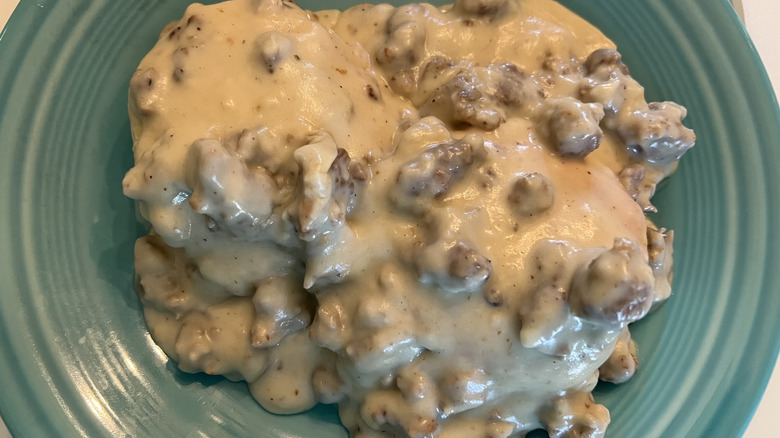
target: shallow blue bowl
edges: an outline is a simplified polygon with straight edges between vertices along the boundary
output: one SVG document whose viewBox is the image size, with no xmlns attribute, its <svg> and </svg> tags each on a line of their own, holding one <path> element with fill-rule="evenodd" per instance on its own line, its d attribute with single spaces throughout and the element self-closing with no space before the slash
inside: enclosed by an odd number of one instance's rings
<svg viewBox="0 0 780 438">
<path fill-rule="evenodd" d="M 126 106 L 127 82 L 142 56 L 152 47 L 162 26 L 182 14 L 187 0 L 22 0 L 0 38 L 0 188 L 0 387 L 0 412 L 16 437 L 68 436 L 165 436 L 346 437 L 334 408 L 321 406 L 303 415 L 277 416 L 264 412 L 252 399 L 244 385 L 180 372 L 149 339 L 133 287 L 132 248 L 134 239 L 144 231 L 135 219 L 133 202 L 121 195 L 121 176 L 133 164 Z M 744 429 L 762 393 L 780 346 L 780 237 L 776 225 L 780 219 L 780 114 L 766 75 L 745 32 L 726 0 L 565 0 L 566 4 L 604 30 L 618 45 L 633 74 L 646 86 L 649 100 L 675 100 L 690 109 L 687 124 L 698 133 L 698 145 L 685 158 L 678 172 L 658 194 L 656 223 L 676 230 L 676 283 L 673 298 L 634 330 L 641 349 L 642 369 L 629 384 L 598 387 L 595 397 L 610 408 L 613 420 L 608 437 L 735 437 Z M 322 8 L 324 3 L 310 0 L 304 6 Z M 350 2 L 340 1 L 325 6 L 341 8 Z"/>
</svg>

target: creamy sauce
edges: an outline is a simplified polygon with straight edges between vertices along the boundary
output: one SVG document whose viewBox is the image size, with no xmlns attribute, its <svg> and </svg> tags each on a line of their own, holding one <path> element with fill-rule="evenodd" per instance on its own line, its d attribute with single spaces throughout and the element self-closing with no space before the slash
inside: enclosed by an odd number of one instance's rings
<svg viewBox="0 0 780 438">
<path fill-rule="evenodd" d="M 462 0 L 449 7 L 362 5 L 343 11 L 308 12 L 282 0 L 237 0 L 210 6 L 190 5 L 182 19 L 167 26 L 130 81 L 130 112 L 136 164 L 124 177 L 124 193 L 136 200 L 153 230 L 136 243 L 136 268 L 146 320 L 153 338 L 183 371 L 223 375 L 232 380 L 246 380 L 256 401 L 273 413 L 303 412 L 318 403 L 338 403 L 342 421 L 354 437 L 509 437 L 543 427 L 554 437 L 603 436 L 610 414 L 589 394 L 600 378 L 617 383 L 631 378 L 638 364 L 628 327 L 671 293 L 672 235 L 645 220 L 656 184 L 670 173 L 696 137 L 681 124 L 686 109 L 669 102 L 648 104 L 609 40 L 581 19 L 550 0 Z"/>
</svg>

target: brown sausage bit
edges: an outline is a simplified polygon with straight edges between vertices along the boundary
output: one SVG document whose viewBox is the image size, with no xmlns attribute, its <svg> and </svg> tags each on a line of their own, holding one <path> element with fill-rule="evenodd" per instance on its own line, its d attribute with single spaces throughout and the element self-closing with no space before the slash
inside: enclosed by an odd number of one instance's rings
<svg viewBox="0 0 780 438">
<path fill-rule="evenodd" d="M 522 298 L 518 313 L 520 320 L 520 327 L 519 336 L 521 344 L 526 348 L 533 348 L 542 353 L 555 356 L 565 355 L 567 351 L 571 351 L 571 342 L 563 337 L 559 336 L 566 325 L 570 315 L 569 307 L 566 301 L 566 290 L 549 284 L 536 288 Z"/>
<path fill-rule="evenodd" d="M 525 72 L 519 69 L 515 64 L 506 63 L 499 65 L 496 69 L 501 75 L 496 85 L 497 89 L 495 94 L 498 102 L 509 107 L 520 107 L 527 104 L 534 105 L 537 100 L 544 97 L 544 93 Z"/>
<path fill-rule="evenodd" d="M 439 426 L 438 422 L 439 414 L 433 405 L 420 403 L 410 405 L 404 402 L 404 397 L 399 390 L 373 390 L 367 395 L 360 409 L 360 416 L 367 425 L 374 430 L 391 431 L 391 436 L 405 436 L 411 438 L 426 438 L 438 435 Z"/>
<path fill-rule="evenodd" d="M 193 280 L 201 280 L 200 272 L 196 269 L 180 269 L 181 265 L 187 263 L 183 248 L 172 248 L 165 243 L 160 235 L 149 235 L 137 240 L 134 247 L 136 272 L 138 281 L 137 291 L 144 305 L 165 312 L 170 312 L 178 319 L 199 306 L 203 300 L 198 299 L 196 291 L 186 285 L 192 284 Z"/>
<path fill-rule="evenodd" d="M 174 68 L 172 75 L 172 79 L 173 78 L 175 82 L 182 82 L 185 76 L 185 74 L 184 69 L 179 67 L 180 68 Z"/>
<path fill-rule="evenodd" d="M 483 284 L 488 279 L 492 272 L 492 266 L 490 260 L 462 242 L 460 242 L 448 251 L 450 261 L 448 269 L 448 273 L 451 277 L 464 283 L 479 283 Z"/>
<path fill-rule="evenodd" d="M 599 379 L 617 384 L 622 383 L 630 379 L 635 373 L 639 364 L 637 354 L 637 348 L 636 344 L 631 337 L 628 327 L 623 329 L 617 341 L 614 350 L 604 364 L 599 367 Z"/>
<path fill-rule="evenodd" d="M 421 82 L 427 80 L 434 80 L 439 78 L 443 74 L 454 67 L 454 62 L 448 58 L 441 56 L 432 56 L 421 69 Z"/>
<path fill-rule="evenodd" d="M 659 301 L 667 299 L 671 293 L 671 285 L 673 281 L 673 250 L 674 232 L 663 228 L 657 229 L 648 226 L 647 233 L 649 264 L 653 271 L 656 280 L 655 289 L 655 300 Z"/>
<path fill-rule="evenodd" d="M 609 412 L 605 406 L 596 403 L 591 393 L 584 391 L 569 391 L 564 395 L 555 399 L 540 411 L 540 419 L 545 426 L 550 437 L 557 438 L 598 438 L 603 437 L 610 420 Z"/>
<path fill-rule="evenodd" d="M 554 56 L 552 52 L 546 52 L 545 57 L 542 63 L 542 73 L 551 73 L 557 76 L 577 76 L 581 77 L 582 73 L 582 64 L 580 63 L 574 58 L 565 59 Z"/>
<path fill-rule="evenodd" d="M 591 53 L 585 60 L 584 64 L 587 74 L 592 74 L 601 69 L 605 69 L 614 72 L 618 72 L 624 75 L 629 75 L 629 69 L 622 61 L 622 57 L 619 52 L 613 49 L 598 49 Z"/>
<path fill-rule="evenodd" d="M 438 87 L 420 108 L 421 116 L 433 115 L 448 123 L 456 125 L 470 125 L 489 131 L 494 130 L 506 120 L 509 111 L 517 112 L 526 115 L 532 114 L 537 107 L 543 94 L 541 88 L 526 74 L 512 64 L 491 64 L 487 66 L 473 66 L 462 70 L 456 75 Z"/>
<path fill-rule="evenodd" d="M 191 41 L 198 38 L 198 33 L 202 30 L 204 22 L 202 15 L 193 14 L 186 18 L 181 20 L 177 23 L 173 23 L 166 27 L 163 34 L 167 33 L 168 40 Z"/>
<path fill-rule="evenodd" d="M 613 247 L 579 268 L 574 275 L 569 294 L 569 300 L 573 313 L 591 321 L 608 324 L 626 324 L 641 319 L 649 311 L 653 301 L 654 276 L 636 242 L 617 238 Z"/>
<path fill-rule="evenodd" d="M 175 82 L 181 82 L 186 78 L 185 72 L 185 68 L 189 62 L 190 48 L 186 46 L 182 46 L 175 50 L 171 56 L 172 60 L 173 68 L 172 77 Z"/>
<path fill-rule="evenodd" d="M 483 145 L 482 138 L 471 133 L 459 141 L 433 145 L 422 152 L 419 156 L 403 165 L 400 169 L 396 179 L 399 204 L 408 206 L 415 203 L 415 198 L 429 201 L 444 195 L 454 183 L 461 179 L 474 162 L 476 153 L 480 151 Z"/>
<path fill-rule="evenodd" d="M 259 35 L 255 41 L 254 50 L 257 58 L 261 65 L 265 67 L 269 73 L 273 74 L 280 64 L 286 60 L 292 52 L 293 47 L 293 43 L 290 39 L 278 32 L 274 31 L 269 31 Z"/>
<path fill-rule="evenodd" d="M 413 261 L 420 283 L 431 284 L 444 291 L 452 293 L 470 293 L 480 291 L 485 285 L 492 273 L 492 265 L 490 260 L 468 244 L 462 241 L 450 242 L 439 240 L 421 248 L 417 248 L 413 254 Z M 492 298 L 497 301 L 500 295 L 496 293 Z"/>
<path fill-rule="evenodd" d="M 418 400 L 422 400 L 428 397 L 436 397 L 434 384 L 431 379 L 430 375 L 419 367 L 414 365 L 407 365 L 400 368 L 397 374 L 396 385 L 406 401 L 412 403 Z"/>
<path fill-rule="evenodd" d="M 137 70 L 133 75 L 130 81 L 130 100 L 142 115 L 148 116 L 152 115 L 159 107 L 161 96 L 165 89 L 167 80 L 152 67 L 141 70 Z"/>
<path fill-rule="evenodd" d="M 682 124 L 682 120 L 686 117 L 687 112 L 685 108 L 673 102 L 654 102 L 648 104 L 645 111 L 634 111 L 626 116 L 617 127 L 617 131 L 621 139 L 625 142 L 628 152 L 637 159 L 654 163 L 667 164 L 677 160 L 689 149 L 694 146 L 696 137 L 693 131 Z"/>
<path fill-rule="evenodd" d="M 381 99 L 381 95 L 378 90 L 374 88 L 375 87 L 370 84 L 366 84 L 365 88 L 368 96 L 371 100 L 378 101 Z"/>
<path fill-rule="evenodd" d="M 407 96 L 412 93 L 415 87 L 413 76 L 410 72 L 422 58 L 425 48 L 426 27 L 423 22 L 424 8 L 419 5 L 406 5 L 396 9 L 387 21 L 387 40 L 375 51 L 375 59 L 389 74 L 391 78 L 390 82 L 396 91 Z"/>
<path fill-rule="evenodd" d="M 483 296 L 486 302 L 491 305 L 496 307 L 501 306 L 504 302 L 504 294 L 500 291 L 494 287 L 483 288 Z"/>
<path fill-rule="evenodd" d="M 182 29 L 181 26 L 177 26 L 169 32 L 168 37 L 170 39 L 174 39 Z"/>
<path fill-rule="evenodd" d="M 298 281 L 284 277 L 271 277 L 260 282 L 253 296 L 252 300 L 256 313 L 250 332 L 250 338 L 254 348 L 267 348 L 277 345 L 288 335 L 304 329 L 310 325 L 314 314 L 315 303 L 312 295 L 300 288 Z"/>
<path fill-rule="evenodd" d="M 476 17 L 492 16 L 494 17 L 503 13 L 507 6 L 509 0 L 455 0 L 453 9 L 469 15 L 478 16 Z"/>
<path fill-rule="evenodd" d="M 346 150 L 339 148 L 335 159 L 331 165 L 329 172 L 334 181 L 333 190 L 333 199 L 338 205 L 343 206 L 343 211 L 348 214 L 351 211 L 358 200 L 360 191 L 368 178 L 368 173 L 364 167 L 356 160 L 352 160 Z"/>
<path fill-rule="evenodd" d="M 187 19 L 186 26 L 184 27 L 191 28 L 195 28 L 196 31 L 201 31 L 202 29 L 203 21 L 201 16 L 197 15 L 192 15 Z"/>
<path fill-rule="evenodd" d="M 313 370 L 312 377 L 312 386 L 320 401 L 329 404 L 336 403 L 343 399 L 346 394 L 346 386 L 336 371 L 334 366 L 328 365 L 320 365 Z"/>
<path fill-rule="evenodd" d="M 595 103 L 586 104 L 574 98 L 568 97 L 547 100 L 543 105 L 540 114 L 538 128 L 543 137 L 547 139 L 552 149 L 558 154 L 565 157 L 578 158 L 584 157 L 594 150 L 598 148 L 603 138 L 603 133 L 599 125 L 605 114 L 602 105 Z"/>
<path fill-rule="evenodd" d="M 225 145 L 217 140 L 199 139 L 192 143 L 187 160 L 187 170 L 186 181 L 192 192 L 189 201 L 191 208 L 196 212 L 210 217 L 217 226 L 212 228 L 221 230 L 242 241 L 253 241 L 264 238 L 266 226 L 276 205 L 275 195 L 278 191 L 274 182 L 263 169 L 254 168 L 250 169 L 244 162 L 231 153 Z"/>
<path fill-rule="evenodd" d="M 542 174 L 537 173 L 523 174 L 513 184 L 507 199 L 513 212 L 522 217 L 538 215 L 548 210 L 554 204 L 555 192 L 552 182 Z"/>
<path fill-rule="evenodd" d="M 441 409 L 445 414 L 449 416 L 466 410 L 475 408 L 485 403 L 493 383 L 482 369 L 476 368 L 469 368 L 463 369 L 453 368 L 443 372 L 438 384 L 441 397 Z"/>
<path fill-rule="evenodd" d="M 601 49 L 595 51 L 585 60 L 584 64 L 588 77 L 583 83 L 579 93 L 583 100 L 600 103 L 607 116 L 603 122 L 604 128 L 615 132 L 623 143 L 626 151 L 634 161 L 644 161 L 663 165 L 667 165 L 677 160 L 689 149 L 694 146 L 696 137 L 692 130 L 681 124 L 687 113 L 685 108 L 673 102 L 658 102 L 646 103 L 642 97 L 642 87 L 632 78 L 619 53 L 612 49 Z"/>
<path fill-rule="evenodd" d="M 308 144 L 295 150 L 293 156 L 299 167 L 296 179 L 300 197 L 287 207 L 287 211 L 299 237 L 306 242 L 318 241 L 323 245 L 328 241 L 320 238 L 344 227 L 347 215 L 359 199 L 359 191 L 362 186 L 360 179 L 365 179 L 366 174 L 359 163 L 354 162 L 345 150 L 338 148 L 331 136 L 323 132 L 310 138 Z M 345 273 L 343 264 L 335 264 L 330 271 L 343 275 Z M 306 187 L 317 188 L 308 191 Z"/>
<path fill-rule="evenodd" d="M 653 178 L 648 178 L 646 166 L 639 164 L 630 164 L 625 167 L 619 172 L 618 177 L 620 183 L 637 203 L 646 212 L 657 212 L 656 208 L 651 204 L 650 200 L 654 194 L 656 189 L 656 183 Z"/>
<path fill-rule="evenodd" d="M 648 252 L 650 265 L 655 269 L 662 269 L 664 265 L 668 264 L 671 260 L 672 247 L 673 241 L 673 231 L 667 231 L 665 228 L 657 229 L 648 226 L 647 230 Z"/>
</svg>

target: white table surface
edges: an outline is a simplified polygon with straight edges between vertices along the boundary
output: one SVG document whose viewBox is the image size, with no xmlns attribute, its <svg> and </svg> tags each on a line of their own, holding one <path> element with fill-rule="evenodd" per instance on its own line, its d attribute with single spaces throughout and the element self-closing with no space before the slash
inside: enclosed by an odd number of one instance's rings
<svg viewBox="0 0 780 438">
<path fill-rule="evenodd" d="M 732 0 L 744 10 L 744 21 L 769 73 L 777 95 L 780 96 L 780 46 L 777 39 L 780 34 L 776 21 L 780 14 L 780 0 Z M 776 367 L 762 400 L 743 438 L 763 438 L 780 436 L 780 371 L 780 367 Z M 0 29 L 4 26 L 9 17 L 19 0 L 0 0 Z M 0 418 L 0 438 L 11 438 L 10 434 Z"/>
</svg>

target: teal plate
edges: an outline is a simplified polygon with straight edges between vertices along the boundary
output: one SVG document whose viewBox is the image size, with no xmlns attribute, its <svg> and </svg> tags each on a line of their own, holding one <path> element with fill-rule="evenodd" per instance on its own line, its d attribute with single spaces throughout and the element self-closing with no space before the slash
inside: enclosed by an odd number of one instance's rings
<svg viewBox="0 0 780 438">
<path fill-rule="evenodd" d="M 133 162 L 126 99 L 129 77 L 165 23 L 182 15 L 186 0 L 22 0 L 0 39 L 0 188 L 0 279 L 0 412 L 16 437 L 71 436 L 167 436 L 346 437 L 333 407 L 322 406 L 299 416 L 274 416 L 255 404 L 244 385 L 180 372 L 149 339 L 133 287 L 132 248 L 134 239 L 144 232 L 135 219 L 134 204 L 121 194 L 121 178 Z M 687 124 L 697 131 L 699 142 L 655 199 L 661 212 L 654 220 L 676 230 L 676 283 L 673 298 L 635 329 L 641 351 L 642 369 L 632 381 L 620 386 L 599 386 L 595 396 L 612 411 L 611 437 L 733 437 L 741 434 L 758 402 L 780 347 L 780 233 L 780 112 L 760 60 L 727 0 L 568 0 L 563 2 L 598 26 L 617 43 L 634 75 L 646 86 L 649 100 L 676 100 L 690 109 Z M 328 7 L 345 6 L 344 1 L 329 3 Z M 303 5 L 323 7 L 313 0 Z"/>
</svg>

